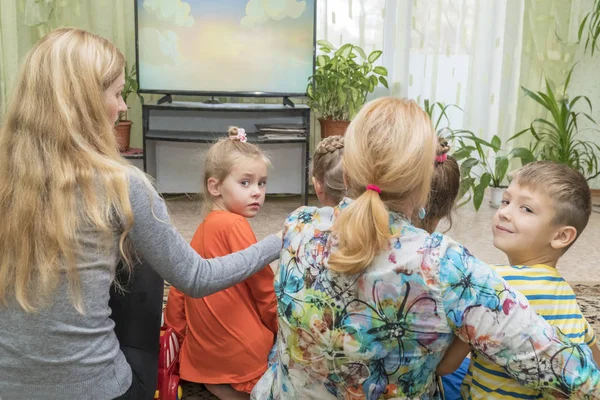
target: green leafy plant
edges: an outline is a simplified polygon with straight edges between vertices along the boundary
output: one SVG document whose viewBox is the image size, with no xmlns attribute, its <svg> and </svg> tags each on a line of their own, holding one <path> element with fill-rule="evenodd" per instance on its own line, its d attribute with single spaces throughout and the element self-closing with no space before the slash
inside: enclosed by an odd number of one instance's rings
<svg viewBox="0 0 600 400">
<path fill-rule="evenodd" d="M 578 39 L 580 42 L 585 32 L 586 36 L 584 52 L 587 52 L 589 48 L 593 57 L 595 51 L 598 46 L 598 40 L 600 37 L 600 0 L 594 0 L 592 8 L 586 15 L 579 26 Z"/>
<path fill-rule="evenodd" d="M 452 139 L 458 135 L 465 133 L 471 133 L 470 131 L 461 129 L 455 129 L 451 128 L 450 119 L 447 113 L 449 109 L 454 108 L 463 111 L 460 107 L 454 104 L 445 104 L 441 102 L 432 102 L 428 99 L 425 98 L 423 108 L 432 122 L 435 132 L 439 135 L 443 133 L 448 139 Z"/>
<path fill-rule="evenodd" d="M 125 69 L 125 83 L 121 93 L 123 100 L 126 104 L 131 94 L 136 94 L 142 105 L 144 101 L 142 96 L 137 92 L 139 88 L 136 76 L 137 76 L 137 68 L 135 63 L 128 69 L 126 64 Z M 120 120 L 127 120 L 127 112 L 123 112 Z"/>
<path fill-rule="evenodd" d="M 317 57 L 315 73 L 309 79 L 307 94 L 309 98 L 308 105 L 318 114 L 320 118 L 345 121 L 351 120 L 366 101 L 367 93 L 372 93 L 379 84 L 388 87 L 386 77 L 388 73 L 387 69 L 381 66 L 373 66 L 374 62 L 381 57 L 382 51 L 376 50 L 367 55 L 361 47 L 346 43 L 337 50 L 330 42 L 319 39 L 318 44 L 322 53 Z"/>
<path fill-rule="evenodd" d="M 551 87 L 550 82 L 546 79 L 546 90 L 535 92 L 522 87 L 527 96 L 539 104 L 549 114 L 550 118 L 537 118 L 531 123 L 529 128 L 523 130 L 514 135 L 510 140 L 517 138 L 530 131 L 533 139 L 528 148 L 519 147 L 513 150 L 513 155 L 521 159 L 523 164 L 539 159 L 553 161 L 567 165 L 579 171 L 589 180 L 600 175 L 600 170 L 596 151 L 600 151 L 600 147 L 594 142 L 579 139 L 581 130 L 579 128 L 581 117 L 585 117 L 594 124 L 597 124 L 590 115 L 592 111 L 592 105 L 590 99 L 586 96 L 579 95 L 570 100 L 566 94 L 561 96 Z M 589 113 L 574 110 L 576 106 L 582 99 L 587 106 Z M 565 93 L 573 71 L 573 67 L 567 77 L 564 85 Z M 600 132 L 595 128 L 588 128 L 593 131 Z"/>
<path fill-rule="evenodd" d="M 500 138 L 496 135 L 488 142 L 476 136 L 471 132 L 465 132 L 456 137 L 459 144 L 458 149 L 451 155 L 460 163 L 461 175 L 461 183 L 458 198 L 462 199 L 467 196 L 459 206 L 466 204 L 472 199 L 475 209 L 478 210 L 483 202 L 484 194 L 487 187 L 506 187 L 504 184 L 507 174 L 509 165 L 509 157 L 502 155 L 502 143 Z"/>
</svg>

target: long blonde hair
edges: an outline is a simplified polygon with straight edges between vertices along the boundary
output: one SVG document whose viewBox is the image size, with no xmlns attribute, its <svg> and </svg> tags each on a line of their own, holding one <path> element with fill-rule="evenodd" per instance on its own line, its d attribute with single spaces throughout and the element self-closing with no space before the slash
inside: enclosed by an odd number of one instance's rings
<svg viewBox="0 0 600 400">
<path fill-rule="evenodd" d="M 392 235 L 389 228 L 389 217 L 388 210 L 412 209 L 425 204 L 429 192 L 435 154 L 436 140 L 429 117 L 414 101 L 387 97 L 377 99 L 366 104 L 351 123 L 345 135 L 345 145 L 343 159 L 343 169 L 349 197 L 355 200 L 341 212 L 334 224 L 333 229 L 339 240 L 338 249 L 329 257 L 328 266 L 333 270 L 352 274 L 359 272 L 370 264 L 378 253 L 386 247 Z M 381 193 L 371 190 L 366 190 L 367 185 L 375 185 L 380 188 Z"/>
<path fill-rule="evenodd" d="M 80 29 L 62 28 L 51 32 L 38 42 L 28 54 L 17 79 L 13 96 L 0 131 L 0 232 L 0 299 L 5 305 L 9 294 L 28 313 L 46 304 L 49 296 L 58 284 L 62 272 L 66 270 L 71 301 L 80 313 L 84 313 L 76 261 L 79 228 L 89 224 L 105 234 L 106 243 L 100 243 L 98 248 L 107 248 L 113 231 L 121 228 L 120 251 L 126 257 L 124 243 L 133 221 L 128 188 L 129 166 L 120 156 L 106 104 L 104 93 L 124 71 L 124 57 L 108 40 Z"/>
<path fill-rule="evenodd" d="M 245 130 L 231 125 L 228 130 L 228 137 L 219 140 L 211 146 L 206 155 L 205 162 L 203 185 L 204 190 L 203 203 L 203 214 L 205 215 L 212 211 L 214 201 L 208 190 L 208 179 L 214 178 L 221 182 L 226 179 L 235 163 L 244 157 L 263 160 L 268 167 L 270 164 L 270 160 L 258 146 L 250 143 L 241 141 L 239 134 L 245 135 Z"/>
</svg>

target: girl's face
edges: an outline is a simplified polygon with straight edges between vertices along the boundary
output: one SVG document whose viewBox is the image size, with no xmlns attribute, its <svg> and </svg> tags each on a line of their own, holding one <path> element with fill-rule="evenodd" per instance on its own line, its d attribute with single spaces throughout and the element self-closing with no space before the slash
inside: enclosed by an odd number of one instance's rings
<svg viewBox="0 0 600 400">
<path fill-rule="evenodd" d="M 123 100 L 121 93 L 125 83 L 124 73 L 121 74 L 111 85 L 104 93 L 105 99 L 108 115 L 111 121 L 116 124 L 119 118 L 119 113 L 127 111 L 127 106 Z"/>
<path fill-rule="evenodd" d="M 222 182 L 218 182 L 215 178 L 209 178 L 208 184 L 208 188 L 213 198 L 214 208 L 228 211 L 249 218 L 256 216 L 263 204 L 265 199 L 267 178 L 267 165 L 264 160 L 257 158 L 244 158 L 238 160 L 228 175 Z"/>
</svg>

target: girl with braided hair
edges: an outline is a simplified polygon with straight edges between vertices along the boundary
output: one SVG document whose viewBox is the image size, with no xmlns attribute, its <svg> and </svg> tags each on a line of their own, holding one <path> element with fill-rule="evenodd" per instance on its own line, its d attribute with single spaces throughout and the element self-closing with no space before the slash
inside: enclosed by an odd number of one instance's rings
<svg viewBox="0 0 600 400">
<path fill-rule="evenodd" d="M 345 191 L 342 168 L 342 157 L 344 146 L 344 136 L 329 136 L 322 140 L 317 147 L 313 156 L 312 171 L 312 180 L 316 194 L 320 202 L 325 206 L 335 207 L 342 200 Z"/>
</svg>

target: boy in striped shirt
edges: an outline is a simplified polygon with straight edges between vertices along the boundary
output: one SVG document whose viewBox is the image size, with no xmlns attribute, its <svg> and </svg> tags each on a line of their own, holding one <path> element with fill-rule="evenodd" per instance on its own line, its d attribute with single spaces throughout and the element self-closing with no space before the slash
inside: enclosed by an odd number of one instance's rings
<svg viewBox="0 0 600 400">
<path fill-rule="evenodd" d="M 559 259 L 577 239 L 587 224 L 591 211 L 591 199 L 590 190 L 586 180 L 580 173 L 564 165 L 546 161 L 530 163 L 523 167 L 505 192 L 501 205 L 493 219 L 494 246 L 507 254 L 510 265 L 495 267 L 497 272 L 514 288 L 525 295 L 534 309 L 552 325 L 556 326 L 575 343 L 586 343 L 592 350 L 596 363 L 600 364 L 600 353 L 593 330 L 582 314 L 571 286 L 561 277 L 556 268 Z M 510 377 L 504 370 L 473 351 L 468 373 L 460 390 L 464 399 L 538 399 L 538 393 L 521 385 Z M 461 359 L 470 351 L 469 346 L 461 342 L 451 346 L 442 363 L 448 362 L 447 358 Z"/>
</svg>

